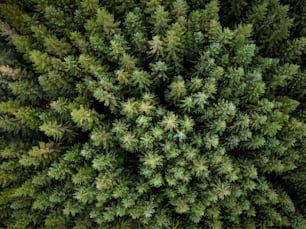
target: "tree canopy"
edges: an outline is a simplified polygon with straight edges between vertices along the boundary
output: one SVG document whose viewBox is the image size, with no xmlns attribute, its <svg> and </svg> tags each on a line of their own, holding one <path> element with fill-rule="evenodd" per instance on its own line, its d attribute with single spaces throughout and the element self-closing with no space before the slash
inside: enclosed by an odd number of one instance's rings
<svg viewBox="0 0 306 229">
<path fill-rule="evenodd" d="M 306 5 L 303 1 L 273 0 L 252 1 L 240 0 L 190 0 L 148 0 L 99 0 L 5 0 L 0 5 L 0 228 L 58 228 L 62 229 L 109 228 L 135 229 L 184 228 L 289 228 L 304 229 L 306 224 L 306 89 L 305 53 L 306 49 Z"/>
</svg>

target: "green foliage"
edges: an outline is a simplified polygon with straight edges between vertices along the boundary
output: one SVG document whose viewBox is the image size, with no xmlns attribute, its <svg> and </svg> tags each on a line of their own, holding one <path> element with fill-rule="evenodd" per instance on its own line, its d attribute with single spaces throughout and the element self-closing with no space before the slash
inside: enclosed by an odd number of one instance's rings
<svg viewBox="0 0 306 229">
<path fill-rule="evenodd" d="M 93 128 L 94 126 L 98 124 L 99 118 L 99 114 L 93 110 L 88 110 L 82 106 L 78 109 L 73 109 L 71 112 L 71 117 L 74 122 L 81 128 L 85 130 L 89 130 Z"/>
<path fill-rule="evenodd" d="M 182 0 L 170 1 L 152 0 L 148 1 L 48 0 L 17 1 L 11 0 L 0 4 L 0 174 L 0 227 L 9 228 L 195 228 L 306 228 L 305 196 L 306 159 L 305 70 L 305 6 L 298 1 L 274 0 L 253 1 L 237 0 L 188 1 Z"/>
<path fill-rule="evenodd" d="M 63 123 L 58 123 L 55 121 L 56 122 L 51 122 L 45 123 L 38 128 L 45 133 L 48 137 L 52 137 L 55 141 L 60 141 L 64 139 L 66 139 L 71 142 L 75 137 L 75 133 L 72 128 L 68 123 L 62 124 Z"/>
</svg>

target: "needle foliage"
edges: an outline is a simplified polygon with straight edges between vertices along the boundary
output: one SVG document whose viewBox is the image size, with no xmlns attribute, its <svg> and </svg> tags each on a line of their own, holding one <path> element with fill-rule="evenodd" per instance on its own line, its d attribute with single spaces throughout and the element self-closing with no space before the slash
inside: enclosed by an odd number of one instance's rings
<svg viewBox="0 0 306 229">
<path fill-rule="evenodd" d="M 0 228 L 53 228 L 66 229 L 106 228 L 136 229 L 263 228 L 283 228 L 304 229 L 306 224 L 306 178 L 305 44 L 305 6 L 298 1 L 264 0 L 260 1 L 226 0 L 187 1 L 183 0 L 116 0 L 112 1 L 96 0 L 7 0 L 0 3 L 0 29 L 1 33 L 0 58 Z"/>
</svg>

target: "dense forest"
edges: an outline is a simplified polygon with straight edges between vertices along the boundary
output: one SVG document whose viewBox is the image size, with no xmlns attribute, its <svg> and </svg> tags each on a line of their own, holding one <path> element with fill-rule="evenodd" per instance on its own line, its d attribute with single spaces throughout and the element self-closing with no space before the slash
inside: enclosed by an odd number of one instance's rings
<svg viewBox="0 0 306 229">
<path fill-rule="evenodd" d="M 1 0 L 0 7 L 0 228 L 17 229 L 45 228 L 72 229 L 100 228 L 105 229 L 265 229 L 306 229 L 306 0 L 118 0 Z"/>
</svg>

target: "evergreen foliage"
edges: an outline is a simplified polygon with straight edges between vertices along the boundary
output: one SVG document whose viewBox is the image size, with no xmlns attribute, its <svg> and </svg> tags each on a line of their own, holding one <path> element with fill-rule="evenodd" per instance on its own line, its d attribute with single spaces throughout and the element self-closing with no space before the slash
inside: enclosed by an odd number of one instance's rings
<svg viewBox="0 0 306 229">
<path fill-rule="evenodd" d="M 24 1 L 8 0 L 0 5 L 0 228 L 144 228 L 148 229 L 167 228 L 305 228 L 306 222 L 306 125 L 305 100 L 306 76 L 305 61 L 306 41 L 304 25 L 306 5 L 297 1 L 275 0 L 251 1 L 238 0 L 174 1 L 151 0 L 147 1 L 121 0 L 109 1 L 87 0 L 28 0 Z"/>
</svg>

